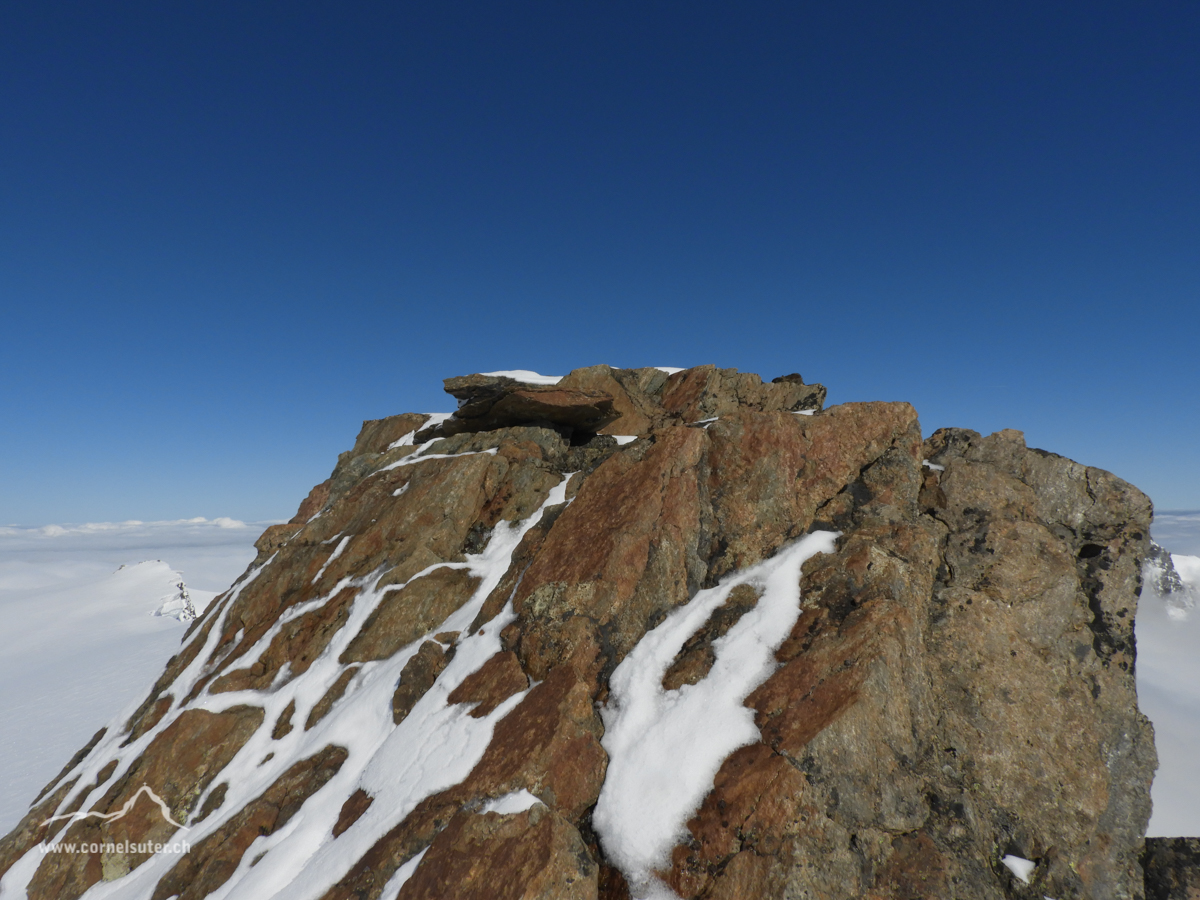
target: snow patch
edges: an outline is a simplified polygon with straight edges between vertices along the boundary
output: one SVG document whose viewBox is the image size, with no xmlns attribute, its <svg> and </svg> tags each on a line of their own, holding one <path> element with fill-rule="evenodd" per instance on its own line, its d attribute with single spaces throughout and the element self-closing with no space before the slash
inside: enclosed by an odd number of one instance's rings
<svg viewBox="0 0 1200 900">
<path fill-rule="evenodd" d="M 1001 861 L 1010 871 L 1014 876 L 1027 885 L 1030 884 L 1030 877 L 1036 867 L 1036 863 L 1024 858 L 1010 854 L 1003 857 Z"/>
<path fill-rule="evenodd" d="M 638 436 L 634 435 L 612 435 L 619 446 L 628 444 L 636 440 Z"/>
<path fill-rule="evenodd" d="M 331 554 L 320 568 L 312 580 L 311 584 L 316 584 L 328 566 L 340 556 L 352 538 L 349 534 L 348 536 L 343 537 Z"/>
<path fill-rule="evenodd" d="M 929 460 L 922 460 L 922 466 L 930 469 L 936 471 L 941 472 L 945 471 L 945 467 L 941 465 L 931 463 Z"/>
<path fill-rule="evenodd" d="M 413 446 L 417 432 L 438 426 L 453 416 L 453 413 L 429 413 L 427 421 L 419 428 L 415 429 L 388 445 L 387 450 L 391 450 L 399 447 L 408 446 Z"/>
<path fill-rule="evenodd" d="M 429 460 L 457 458 L 478 455 L 496 455 L 498 447 L 480 451 L 472 451 L 455 454 L 435 454 L 423 455 L 420 449 L 412 454 L 381 468 L 379 472 L 386 471 L 401 467 L 415 464 Z M 422 449 L 431 445 L 432 441 L 425 444 L 419 445 Z"/>
<path fill-rule="evenodd" d="M 528 370 L 505 370 L 493 372 L 480 373 L 485 376 L 510 378 L 518 382 L 541 385 L 553 385 L 559 383 L 564 376 L 547 376 Z"/>
<path fill-rule="evenodd" d="M 489 802 L 480 809 L 480 813 L 516 814 L 527 810 L 542 802 L 525 788 L 505 795 Z"/>
<path fill-rule="evenodd" d="M 653 366 L 653 368 L 671 375 L 685 370 L 683 367 L 675 367 Z"/>
<path fill-rule="evenodd" d="M 607 775 L 592 820 L 605 851 L 627 877 L 635 898 L 670 897 L 671 893 L 652 873 L 668 864 L 670 851 L 686 834 L 685 824 L 712 787 L 714 776 L 729 753 L 760 738 L 752 712 L 742 701 L 776 669 L 774 652 L 786 637 L 800 614 L 800 569 L 803 562 L 818 553 L 834 551 L 836 533 L 816 531 L 753 567 L 726 577 L 717 587 L 703 590 L 643 638 L 610 677 L 610 699 L 601 712 L 606 731 L 602 743 L 609 756 Z M 762 592 L 758 604 L 712 645 L 716 659 L 707 678 L 670 692 L 661 688 L 662 677 L 687 639 L 700 629 L 736 586 L 749 583 Z"/>
<path fill-rule="evenodd" d="M 425 848 L 402 865 L 393 875 L 384 887 L 380 895 L 380 900 L 397 900 L 400 891 L 403 886 L 411 877 L 429 849 Z"/>
</svg>

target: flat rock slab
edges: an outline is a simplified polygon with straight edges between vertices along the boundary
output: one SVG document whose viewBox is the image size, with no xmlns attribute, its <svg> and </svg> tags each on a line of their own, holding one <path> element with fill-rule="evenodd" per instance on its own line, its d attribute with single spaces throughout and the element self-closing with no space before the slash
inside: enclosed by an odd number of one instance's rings
<svg viewBox="0 0 1200 900">
<path fill-rule="evenodd" d="M 619 414 L 613 410 L 613 395 L 595 390 L 561 388 L 555 385 L 528 385 L 503 376 L 471 375 L 445 379 L 445 390 L 459 401 L 459 407 L 452 418 L 417 435 L 417 441 L 467 432 L 477 432 L 525 424 L 542 423 L 593 433 L 617 418 Z"/>
</svg>

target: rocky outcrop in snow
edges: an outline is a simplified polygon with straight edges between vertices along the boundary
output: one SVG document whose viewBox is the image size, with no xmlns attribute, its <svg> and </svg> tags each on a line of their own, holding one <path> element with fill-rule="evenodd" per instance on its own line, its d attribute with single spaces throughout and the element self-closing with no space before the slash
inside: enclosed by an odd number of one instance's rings
<svg viewBox="0 0 1200 900">
<path fill-rule="evenodd" d="M 1141 856 L 1155 759 L 1151 727 L 1136 707 L 1133 626 L 1152 509 L 1143 494 L 1114 476 L 1026 446 L 1020 433 L 940 430 L 923 442 L 915 410 L 905 403 L 854 403 L 822 410 L 825 390 L 791 375 L 773 382 L 711 365 L 677 372 L 592 366 L 545 385 L 493 374 L 447 381 L 461 406 L 453 416 L 404 415 L 370 422 L 290 523 L 268 528 L 249 571 L 201 617 L 136 714 L 96 737 L 0 846 L 0 896 L 72 899 L 102 888 L 106 897 L 468 898 L 783 897 L 1142 898 Z M 42 823 L 67 811 L 118 811 L 145 785 L 162 798 L 185 833 L 147 803 L 121 819 Z M 128 850 L 187 837 L 191 852 Z M 44 854 L 39 844 L 98 848 Z"/>
<path fill-rule="evenodd" d="M 1184 580 L 1181 576 L 1171 553 L 1157 543 L 1152 542 L 1145 563 L 1145 579 L 1149 587 L 1163 599 L 1170 615 L 1175 618 L 1182 618 L 1195 608 L 1200 592 L 1196 585 Z M 1180 563 L 1195 563 L 1194 559 L 1183 557 Z"/>
</svg>

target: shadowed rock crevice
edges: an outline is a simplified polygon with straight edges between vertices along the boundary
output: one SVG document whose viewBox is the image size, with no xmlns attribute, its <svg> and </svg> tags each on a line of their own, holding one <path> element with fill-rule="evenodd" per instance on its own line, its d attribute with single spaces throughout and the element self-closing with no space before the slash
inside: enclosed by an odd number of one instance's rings
<svg viewBox="0 0 1200 900">
<path fill-rule="evenodd" d="M 1147 838 L 1141 860 L 1145 873 L 1146 900 L 1194 900 L 1200 896 L 1200 838 Z"/>
</svg>

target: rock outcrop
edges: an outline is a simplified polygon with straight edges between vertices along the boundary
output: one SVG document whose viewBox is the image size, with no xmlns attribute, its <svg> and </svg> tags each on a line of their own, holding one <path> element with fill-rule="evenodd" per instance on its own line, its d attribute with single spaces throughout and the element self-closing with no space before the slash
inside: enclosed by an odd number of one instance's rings
<svg viewBox="0 0 1200 900">
<path fill-rule="evenodd" d="M 1134 623 L 1152 511 L 1146 496 L 1113 475 L 1025 445 L 1021 433 L 944 429 L 923 440 L 915 409 L 904 403 L 854 403 L 823 409 L 825 390 L 792 374 L 772 381 L 710 365 L 676 372 L 591 366 L 548 386 L 477 374 L 445 382 L 461 405 L 452 416 L 401 415 L 365 423 L 357 441 L 289 523 L 267 529 L 252 567 L 191 626 L 183 647 L 130 719 L 110 725 L 49 785 L 31 814 L 0 845 L 0 895 L 73 900 L 103 885 L 106 897 L 397 898 L 696 898 L 971 898 L 1145 898 L 1143 868 L 1187 873 L 1143 841 L 1155 762 L 1152 728 L 1136 707 Z M 678 715 L 694 697 L 718 697 L 737 736 L 707 727 L 703 704 L 686 724 L 695 740 L 661 763 L 695 792 L 672 820 L 653 791 L 619 791 L 633 751 L 655 760 L 653 715 L 638 725 L 632 684 L 655 699 L 657 716 Z"/>
</svg>

